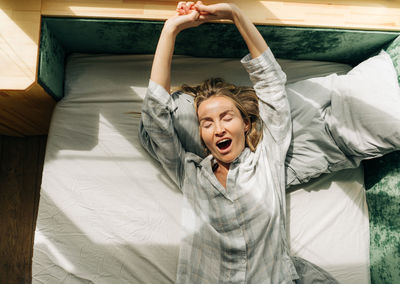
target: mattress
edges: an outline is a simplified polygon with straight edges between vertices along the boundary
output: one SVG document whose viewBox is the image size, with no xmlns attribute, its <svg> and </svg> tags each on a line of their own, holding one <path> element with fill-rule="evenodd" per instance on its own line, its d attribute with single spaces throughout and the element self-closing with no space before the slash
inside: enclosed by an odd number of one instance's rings
<svg viewBox="0 0 400 284">
<path fill-rule="evenodd" d="M 137 134 L 142 103 L 148 82 L 152 59 L 152 55 L 105 55 L 73 54 L 67 60 L 65 73 L 65 96 L 57 105 L 53 114 L 47 143 L 33 253 L 33 283 L 174 283 L 180 242 L 186 233 L 181 225 L 182 195 L 157 162 L 151 158 L 141 146 Z M 291 252 L 320 266 L 328 271 L 341 283 L 369 283 L 369 225 L 362 168 L 356 168 L 325 175 L 307 184 L 290 188 L 287 194 L 287 229 L 290 241 Z M 183 83 L 195 84 L 211 76 L 218 76 L 240 85 L 251 85 L 248 77 L 238 59 L 198 58 L 175 55 L 172 68 L 172 85 L 177 86 Z M 351 67 L 324 62 L 280 60 L 283 69 L 287 74 L 289 82 L 336 72 L 345 73 Z"/>
</svg>

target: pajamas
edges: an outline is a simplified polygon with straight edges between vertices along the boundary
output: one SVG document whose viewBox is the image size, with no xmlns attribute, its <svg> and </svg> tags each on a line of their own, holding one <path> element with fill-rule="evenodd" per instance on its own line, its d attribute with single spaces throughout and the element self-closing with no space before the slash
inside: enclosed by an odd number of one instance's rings
<svg viewBox="0 0 400 284">
<path fill-rule="evenodd" d="M 328 274 L 314 269 L 310 272 L 308 265 L 300 259 L 293 260 L 289 253 L 285 225 L 285 172 L 284 163 L 291 137 L 290 111 L 285 90 L 286 75 L 282 71 L 271 52 L 268 48 L 262 55 L 253 59 L 248 55 L 241 61 L 250 76 L 259 99 L 260 116 L 263 122 L 263 138 L 253 153 L 247 148 L 231 163 L 227 178 L 226 189 L 217 180 L 212 169 L 214 161 L 211 155 L 203 159 L 193 153 L 185 152 L 175 132 L 171 116 L 175 107 L 170 95 L 164 88 L 150 80 L 147 94 L 144 101 L 140 129 L 140 138 L 143 145 L 162 165 L 166 172 L 182 191 L 184 198 L 182 220 L 185 230 L 180 249 L 176 283 L 292 283 L 303 278 L 296 271 L 295 263 L 303 263 L 301 274 L 317 273 L 315 279 L 324 279 L 326 283 L 336 283 Z"/>
</svg>

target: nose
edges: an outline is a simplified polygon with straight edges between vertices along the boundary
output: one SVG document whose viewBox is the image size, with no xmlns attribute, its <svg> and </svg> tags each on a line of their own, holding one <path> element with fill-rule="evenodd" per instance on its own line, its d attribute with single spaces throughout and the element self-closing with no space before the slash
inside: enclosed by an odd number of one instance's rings
<svg viewBox="0 0 400 284">
<path fill-rule="evenodd" d="M 218 121 L 215 125 L 215 135 L 217 136 L 221 136 L 225 134 L 225 129 L 223 125 L 219 122 Z"/>
</svg>

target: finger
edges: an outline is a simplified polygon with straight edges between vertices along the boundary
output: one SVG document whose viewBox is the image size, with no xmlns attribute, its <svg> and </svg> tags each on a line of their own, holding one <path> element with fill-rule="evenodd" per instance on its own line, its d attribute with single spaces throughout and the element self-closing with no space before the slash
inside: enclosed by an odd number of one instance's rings
<svg viewBox="0 0 400 284">
<path fill-rule="evenodd" d="M 177 8 L 176 10 L 179 16 L 180 15 L 185 15 L 186 13 L 184 9 L 182 8 Z"/>
<path fill-rule="evenodd" d="M 179 3 L 178 1 L 177 8 L 178 9 L 182 9 L 183 5 L 186 5 L 186 2 L 182 1 L 180 1 Z"/>
<path fill-rule="evenodd" d="M 197 8 L 195 9 L 202 13 L 205 13 L 214 14 L 215 12 L 213 8 L 209 6 L 202 4 L 201 1 L 197 1 L 201 3 L 196 3 L 195 7 Z"/>
<path fill-rule="evenodd" d="M 185 1 L 180 1 L 177 6 L 176 12 L 177 10 L 178 14 L 179 15 L 184 15 L 188 13 L 188 9 Z"/>
<path fill-rule="evenodd" d="M 200 13 L 198 11 L 194 10 L 192 10 L 189 15 L 191 16 L 192 20 L 196 20 L 195 21 L 199 19 Z"/>
<path fill-rule="evenodd" d="M 188 2 L 187 1 L 186 6 L 187 4 L 188 14 L 190 10 L 191 11 L 195 10 L 195 6 L 194 8 L 195 3 L 193 2 Z"/>
<path fill-rule="evenodd" d="M 206 15 L 210 13 L 204 11 L 200 11 L 197 7 L 197 5 L 203 5 L 204 6 L 202 1 L 197 1 L 195 5 L 194 6 L 195 9 L 199 11 L 201 15 Z"/>
</svg>

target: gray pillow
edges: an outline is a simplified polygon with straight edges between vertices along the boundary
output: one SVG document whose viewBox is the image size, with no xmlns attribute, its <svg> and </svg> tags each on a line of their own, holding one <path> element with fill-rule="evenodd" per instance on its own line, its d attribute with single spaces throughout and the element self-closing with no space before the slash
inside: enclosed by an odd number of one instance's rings
<svg viewBox="0 0 400 284">
<path fill-rule="evenodd" d="M 330 76 L 305 80 L 295 83 L 287 85 L 287 90 L 292 117 L 293 129 L 292 139 L 285 162 L 287 178 L 287 186 L 306 182 L 311 178 L 336 170 L 351 166 L 351 162 L 346 157 L 338 147 L 330 135 L 323 117 L 324 110 L 330 103 L 330 92 L 332 81 L 335 75 Z M 200 139 L 197 116 L 193 106 L 194 98 L 190 95 L 180 92 L 176 92 L 171 95 L 176 106 L 173 116 L 173 122 L 179 138 L 186 151 L 190 151 L 202 157 L 205 157 L 205 152 Z"/>
<path fill-rule="evenodd" d="M 287 84 L 286 89 L 291 110 L 292 122 L 292 138 L 285 161 L 286 170 L 287 186 L 303 183 L 324 173 L 328 173 L 353 166 L 353 164 L 341 150 L 332 137 L 326 122 L 324 118 L 327 111 L 330 107 L 332 89 L 337 77 L 336 73 L 325 77 L 314 78 L 301 81 L 291 84 Z"/>
<path fill-rule="evenodd" d="M 292 139 L 285 162 L 287 179 L 287 186 L 304 183 L 323 174 L 358 166 L 362 159 L 375 157 L 400 148 L 400 93 L 395 70 L 389 56 L 383 50 L 379 55 L 372 57 L 358 65 L 346 75 L 339 75 L 333 74 L 323 77 L 312 78 L 285 85 L 291 110 L 293 129 Z M 194 97 L 181 92 L 177 92 L 171 95 L 176 105 L 173 115 L 174 126 L 185 149 L 204 158 L 205 152 L 200 140 L 197 117 L 193 105 Z M 389 111 L 389 115 L 385 115 L 384 110 Z"/>
<path fill-rule="evenodd" d="M 194 97 L 183 92 L 177 91 L 172 94 L 172 98 L 175 105 L 175 109 L 172 116 L 173 120 L 174 127 L 181 142 L 183 146 L 186 151 L 194 153 L 203 158 L 207 155 L 202 145 L 200 136 L 199 131 L 199 125 L 197 115 L 194 108 Z"/>
</svg>

